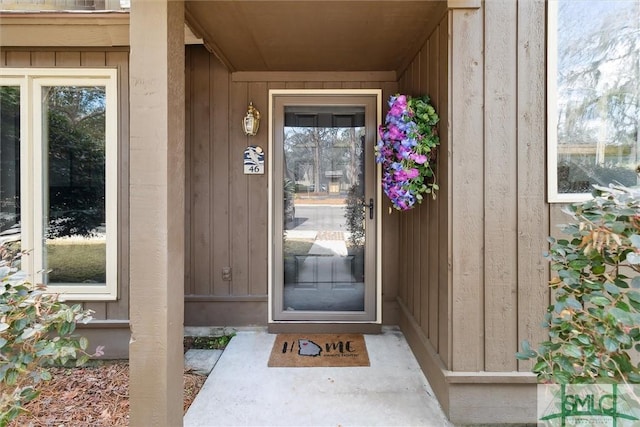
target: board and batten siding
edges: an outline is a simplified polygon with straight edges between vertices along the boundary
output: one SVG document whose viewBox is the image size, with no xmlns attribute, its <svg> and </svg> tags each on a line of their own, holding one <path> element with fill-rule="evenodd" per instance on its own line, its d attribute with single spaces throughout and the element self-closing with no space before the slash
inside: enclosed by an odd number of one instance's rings
<svg viewBox="0 0 640 427">
<path fill-rule="evenodd" d="M 429 199 L 412 211 L 400 214 L 400 255 L 402 276 L 399 286 L 401 326 L 451 421 L 474 423 L 535 422 L 535 379 L 530 373 L 531 362 L 519 362 L 514 356 L 524 339 L 536 344 L 545 338 L 545 330 L 540 326 L 549 301 L 547 283 L 549 276 L 548 262 L 543 256 L 551 230 L 550 215 L 557 210 L 546 202 L 545 185 L 545 2 L 520 0 L 484 2 L 476 8 L 450 10 L 400 77 L 399 91 L 412 95 L 429 94 L 441 118 L 439 129 L 441 141 L 437 159 L 437 178 L 441 188 L 435 201 Z M 505 396 L 490 404 L 485 401 L 487 393 Z"/>
<path fill-rule="evenodd" d="M 118 186 L 118 289 L 117 300 L 101 302 L 99 301 L 85 302 L 83 306 L 94 311 L 92 323 L 80 326 L 82 335 L 88 339 L 92 347 L 99 345 L 104 346 L 106 356 L 110 358 L 128 358 L 129 324 L 129 172 L 129 48 L 11 48 L 5 47 L 0 50 L 0 67 L 37 68 L 61 67 L 70 68 L 79 68 L 84 67 L 97 68 L 106 67 L 118 69 L 118 165 L 119 169 Z"/>
<path fill-rule="evenodd" d="M 267 325 L 268 270 L 267 261 L 268 231 L 268 175 L 243 175 L 243 150 L 249 145 L 260 145 L 268 154 L 268 106 L 270 89 L 346 89 L 381 88 L 385 98 L 397 90 L 396 81 L 374 81 L 371 73 L 344 73 L 246 72 L 230 73 L 218 59 L 201 46 L 187 46 L 186 51 L 186 174 L 185 325 Z M 383 217 L 384 248 L 383 253 L 383 290 L 386 306 L 385 319 L 397 323 L 397 310 L 395 310 L 398 240 L 394 215 Z M 240 124 L 250 101 L 261 113 L 260 129 L 255 137 L 246 137 Z M 231 280 L 223 280 L 222 269 L 231 269 Z M 384 201 L 383 213 L 388 210 L 388 201 Z"/>
<path fill-rule="evenodd" d="M 399 92 L 414 96 L 428 95 L 440 118 L 438 129 L 440 144 L 436 156 L 436 181 L 440 187 L 435 200 L 427 195 L 421 205 L 409 211 L 392 213 L 398 218 L 400 225 L 400 271 L 399 300 L 404 312 L 411 316 L 429 344 L 431 349 L 436 352 L 444 364 L 448 365 L 449 353 L 449 340 L 448 303 L 450 289 L 448 268 L 449 262 L 449 237 L 448 233 L 450 193 L 448 174 L 450 169 L 448 157 L 449 148 L 448 85 L 448 22 L 445 15 L 399 80 Z"/>
</svg>

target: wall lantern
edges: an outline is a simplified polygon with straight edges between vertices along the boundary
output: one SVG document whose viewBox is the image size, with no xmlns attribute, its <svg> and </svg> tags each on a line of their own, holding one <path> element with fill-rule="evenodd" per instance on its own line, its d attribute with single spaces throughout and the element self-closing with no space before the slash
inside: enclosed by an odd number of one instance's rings
<svg viewBox="0 0 640 427">
<path fill-rule="evenodd" d="M 248 107 L 247 113 L 243 119 L 242 124 L 244 132 L 247 136 L 255 136 L 258 131 L 260 120 L 260 112 L 254 108 L 251 101 Z"/>
</svg>

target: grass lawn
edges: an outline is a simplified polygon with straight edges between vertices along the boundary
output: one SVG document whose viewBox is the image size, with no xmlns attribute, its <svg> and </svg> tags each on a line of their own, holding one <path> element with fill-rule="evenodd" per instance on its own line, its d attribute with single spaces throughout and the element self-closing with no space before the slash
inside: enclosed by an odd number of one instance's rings
<svg viewBox="0 0 640 427">
<path fill-rule="evenodd" d="M 106 279 L 105 269 L 106 263 L 106 244 L 103 242 L 87 242 L 49 241 L 46 246 L 49 273 L 49 283 L 105 283 Z"/>
<path fill-rule="evenodd" d="M 309 251 L 313 245 L 314 240 L 306 239 L 289 239 L 289 238 L 284 241 L 284 279 L 285 283 L 293 283 L 296 279 L 295 256 L 305 255 L 309 253 Z"/>
<path fill-rule="evenodd" d="M 314 240 L 306 239 L 286 239 L 284 242 L 284 253 L 285 257 L 289 256 L 300 255 L 306 255 L 309 251 L 313 245 Z"/>
<path fill-rule="evenodd" d="M 46 246 L 48 257 L 49 283 L 105 283 L 106 247 L 105 242 L 64 241 L 49 241 Z M 314 240 L 306 239 L 286 239 L 284 243 L 285 261 L 292 264 L 294 256 L 307 254 L 313 245 Z"/>
</svg>

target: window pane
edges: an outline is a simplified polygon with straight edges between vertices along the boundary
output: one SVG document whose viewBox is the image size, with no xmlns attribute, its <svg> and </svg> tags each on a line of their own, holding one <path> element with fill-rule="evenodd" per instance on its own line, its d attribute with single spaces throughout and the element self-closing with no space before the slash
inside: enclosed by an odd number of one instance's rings
<svg viewBox="0 0 640 427">
<path fill-rule="evenodd" d="M 606 185 L 613 183 L 633 186 L 638 184 L 637 168 L 640 163 L 640 140 L 638 134 L 640 86 L 640 0 L 592 1 L 559 0 L 558 5 L 558 71 L 557 75 L 558 141 L 557 176 L 559 193 L 590 193 L 593 184 Z"/>
<path fill-rule="evenodd" d="M 43 115 L 43 152 L 44 208 L 43 217 L 45 234 L 44 261 L 47 272 L 45 284 L 105 284 L 106 279 L 105 152 L 105 87 L 54 86 L 42 88 Z"/>
<path fill-rule="evenodd" d="M 0 245 L 9 246 L 16 250 L 20 249 L 20 136 L 20 86 L 0 86 Z"/>
</svg>

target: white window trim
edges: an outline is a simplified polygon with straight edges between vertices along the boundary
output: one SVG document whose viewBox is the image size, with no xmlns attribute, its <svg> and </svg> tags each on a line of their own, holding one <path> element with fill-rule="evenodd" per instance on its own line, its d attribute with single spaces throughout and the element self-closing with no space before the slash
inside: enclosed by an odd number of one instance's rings
<svg viewBox="0 0 640 427">
<path fill-rule="evenodd" d="M 22 265 L 29 281 L 33 283 L 43 283 L 43 246 L 37 243 L 43 241 L 43 224 L 38 219 L 43 211 L 43 187 L 34 183 L 42 183 L 42 118 L 41 87 L 48 86 L 95 85 L 104 86 L 106 99 L 105 124 L 105 176 L 106 240 L 106 283 L 102 285 L 50 285 L 46 288 L 52 293 L 59 294 L 62 300 L 100 301 L 117 300 L 118 295 L 117 277 L 118 273 L 118 205 L 117 194 L 118 172 L 117 69 L 105 68 L 95 69 L 91 68 L 73 69 L 58 68 L 52 69 L 28 68 L 0 68 L 0 85 L 20 86 L 21 130 L 21 230 L 22 248 L 29 251 L 31 255 L 23 256 Z"/>
<path fill-rule="evenodd" d="M 546 54 L 547 62 L 547 197 L 548 203 L 570 203 L 581 202 L 592 199 L 592 193 L 559 193 L 557 177 L 558 169 L 558 99 L 557 95 L 558 91 L 557 77 L 558 73 L 558 31 L 559 27 L 558 20 L 558 4 L 559 0 L 547 0 L 547 50 Z"/>
</svg>

